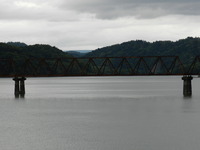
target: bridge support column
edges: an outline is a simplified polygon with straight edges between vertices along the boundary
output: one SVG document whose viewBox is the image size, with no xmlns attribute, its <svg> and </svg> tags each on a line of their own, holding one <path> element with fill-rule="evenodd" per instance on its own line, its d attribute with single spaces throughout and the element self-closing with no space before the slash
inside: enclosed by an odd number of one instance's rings
<svg viewBox="0 0 200 150">
<path fill-rule="evenodd" d="M 182 77 L 183 83 L 183 94 L 185 97 L 192 96 L 192 85 L 191 80 L 194 78 L 191 76 L 184 76 Z"/>
<path fill-rule="evenodd" d="M 26 78 L 24 77 L 18 78 L 20 77 L 16 77 L 12 79 L 15 81 L 15 88 L 14 93 L 16 98 L 22 97 L 23 98 L 25 94 L 25 82 Z"/>
<path fill-rule="evenodd" d="M 20 78 L 16 77 L 12 79 L 15 81 L 15 86 L 14 93 L 16 98 L 19 97 L 20 93 L 19 84 L 19 79 Z"/>
<path fill-rule="evenodd" d="M 22 97 L 25 95 L 25 82 L 26 78 L 25 77 L 21 77 L 20 80 L 20 93 Z"/>
</svg>

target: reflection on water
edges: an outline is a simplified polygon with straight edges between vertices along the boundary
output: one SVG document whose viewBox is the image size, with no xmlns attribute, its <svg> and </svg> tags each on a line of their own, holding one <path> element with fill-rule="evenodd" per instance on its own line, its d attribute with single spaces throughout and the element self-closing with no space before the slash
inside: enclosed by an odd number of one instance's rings
<svg viewBox="0 0 200 150">
<path fill-rule="evenodd" d="M 15 94 L 15 98 L 18 99 L 24 99 L 25 98 L 25 94 Z"/>
<path fill-rule="evenodd" d="M 199 79 L 193 79 L 193 97 L 185 99 L 182 95 L 182 82 L 181 77 L 101 77 L 97 78 L 93 77 L 87 77 L 85 78 L 28 78 L 26 81 L 26 93 L 25 98 L 15 98 L 13 91 L 15 86 L 11 79 L 0 79 L 0 85 L 1 89 L 0 94 L 0 141 L 1 149 L 6 150 L 42 150 L 46 149 L 51 150 L 81 150 L 149 150 L 187 150 L 189 149 L 196 150 L 200 148 L 200 132 L 199 128 L 200 124 L 200 104 Z"/>
</svg>

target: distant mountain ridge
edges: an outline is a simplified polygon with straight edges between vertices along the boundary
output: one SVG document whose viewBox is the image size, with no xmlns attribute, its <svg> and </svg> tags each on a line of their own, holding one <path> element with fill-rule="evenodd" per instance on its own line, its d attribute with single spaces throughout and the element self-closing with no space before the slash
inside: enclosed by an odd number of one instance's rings
<svg viewBox="0 0 200 150">
<path fill-rule="evenodd" d="M 72 57 L 72 56 L 53 46 L 41 44 L 29 45 L 24 44 L 26 43 L 14 42 L 9 42 L 7 43 L 0 43 L 0 58 L 17 58 L 21 59 L 33 57 L 36 58 L 47 58 L 64 57 Z"/>
<path fill-rule="evenodd" d="M 6 44 L 13 46 L 19 47 L 23 47 L 28 46 L 27 44 L 20 42 L 7 42 Z"/>
<path fill-rule="evenodd" d="M 200 55 L 200 38 L 187 37 L 189 38 L 179 40 L 174 42 L 170 41 L 163 41 L 149 42 L 141 40 L 131 41 L 122 43 L 97 49 L 87 54 L 86 57 L 123 57 L 136 56 L 167 56 L 171 55 L 178 56 L 182 59 L 184 63 L 188 63 L 195 58 L 193 57 Z"/>
<path fill-rule="evenodd" d="M 196 37 L 197 38 L 189 37 L 188 38 L 182 39 L 174 42 L 172 41 L 161 41 L 149 42 L 141 40 L 130 41 L 101 48 L 99 48 L 93 51 L 83 50 L 70 51 L 64 52 L 55 47 L 48 45 L 37 44 L 33 45 L 28 45 L 24 43 L 18 42 L 16 42 L 0 43 L 0 51 L 1 57 L 11 57 L 23 54 L 24 55 L 34 57 L 60 57 L 67 56 L 72 57 L 70 56 L 79 57 L 105 57 L 136 56 L 167 56 L 171 55 L 178 56 L 182 59 L 193 59 L 195 56 L 200 55 L 200 38 Z"/>
<path fill-rule="evenodd" d="M 71 51 L 65 51 L 75 57 L 82 57 L 86 55 L 88 53 L 92 51 L 93 50 L 75 50 Z"/>
<path fill-rule="evenodd" d="M 58 62 L 54 62 L 52 58 L 62 58 L 66 58 L 73 57 L 67 53 L 64 52 L 53 46 L 40 44 L 30 45 L 26 45 L 19 43 L 0 43 L 0 74 L 4 76 L 14 75 L 19 74 L 25 74 L 25 73 L 34 75 L 37 72 L 47 75 L 49 74 L 49 66 L 54 66 L 58 65 Z M 56 69 L 54 71 L 52 68 L 51 72 L 56 71 L 54 72 L 58 72 L 63 69 L 58 68 Z M 67 60 L 63 61 L 63 65 L 68 65 L 69 61 L 66 59 Z M 38 68 L 40 69 L 33 69 L 35 68 L 39 67 Z"/>
<path fill-rule="evenodd" d="M 142 56 L 179 56 L 183 64 L 188 68 L 196 56 L 200 55 L 200 38 L 187 37 L 189 38 L 179 40 L 174 42 L 170 41 L 163 41 L 149 42 L 141 40 L 131 41 L 102 48 L 92 51 L 81 57 L 119 57 Z M 79 56 L 73 56 L 68 53 L 61 50 L 53 46 L 41 44 L 29 45 L 24 44 L 26 43 L 14 42 L 8 43 L 0 43 L 0 57 L 2 60 L 10 58 L 13 58 L 16 65 L 15 69 L 19 71 L 19 72 L 23 72 L 23 68 L 21 66 L 27 58 L 59 58 L 76 57 L 80 57 L 80 53 L 81 52 L 76 52 Z M 12 74 L 15 72 L 6 70 L 3 60 L 0 64 L 0 69 L 2 74 Z M 70 72 L 77 72 L 79 68 L 85 67 L 88 60 L 82 59 L 75 70 L 70 70 Z M 35 66 L 39 66 L 42 68 L 41 64 L 35 59 L 30 59 L 32 60 L 31 65 Z M 57 66 L 59 62 L 53 62 L 52 59 L 46 59 L 50 66 Z M 68 66 L 71 64 L 70 59 L 65 59 L 61 65 Z M 102 64 L 101 60 L 97 60 L 99 61 L 95 61 L 96 65 L 100 68 Z M 48 75 L 48 71 L 45 68 L 40 70 Z M 56 70 L 52 71 L 58 71 L 58 73 L 64 69 L 61 67 Z M 129 64 L 135 64 L 134 60 L 129 60 Z M 113 66 L 118 66 L 117 62 L 113 62 Z M 152 63 L 151 60 L 147 60 L 146 63 Z M 167 59 L 166 61 L 167 65 L 171 65 Z M 142 66 L 139 71 L 145 71 Z M 196 65 L 200 67 L 200 62 Z M 125 70 L 124 66 L 120 69 Z M 108 71 L 108 68 L 103 68 L 107 71 Z M 88 68 L 90 72 L 91 68 Z M 29 72 L 32 73 L 34 72 Z"/>
</svg>

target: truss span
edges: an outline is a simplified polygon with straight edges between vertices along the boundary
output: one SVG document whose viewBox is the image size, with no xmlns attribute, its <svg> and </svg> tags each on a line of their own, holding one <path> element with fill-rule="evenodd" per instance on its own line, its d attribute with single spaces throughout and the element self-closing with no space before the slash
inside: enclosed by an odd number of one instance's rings
<svg viewBox="0 0 200 150">
<path fill-rule="evenodd" d="M 140 57 L 100 57 L 78 58 L 29 58 L 24 60 L 6 59 L 0 59 L 0 77 L 14 77 L 18 76 L 29 77 L 45 77 L 68 76 L 143 76 L 164 75 L 168 76 L 179 75 L 200 75 L 200 56 L 195 57 L 193 61 L 189 64 L 184 63 L 176 56 L 144 56 Z"/>
</svg>

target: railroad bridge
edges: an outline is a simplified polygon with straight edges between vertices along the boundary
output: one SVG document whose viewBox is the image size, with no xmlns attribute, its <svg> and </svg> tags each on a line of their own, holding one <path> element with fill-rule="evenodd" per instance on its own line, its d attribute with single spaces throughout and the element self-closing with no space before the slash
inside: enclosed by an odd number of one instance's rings
<svg viewBox="0 0 200 150">
<path fill-rule="evenodd" d="M 99 57 L 77 58 L 43 58 L 11 59 L 0 59 L 0 77 L 12 77 L 15 82 L 15 96 L 24 96 L 25 92 L 25 81 L 27 77 L 57 77 L 66 76 L 70 77 L 77 76 L 182 76 L 183 84 L 183 92 L 184 96 L 192 96 L 192 87 L 191 82 L 194 76 L 200 76 L 200 56 L 196 56 L 196 57 L 189 61 L 184 61 L 184 63 L 180 60 L 178 56 L 141 56 L 139 57 Z"/>
</svg>

